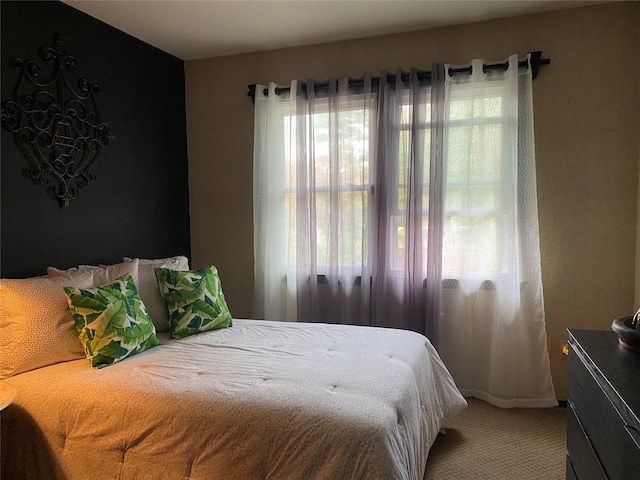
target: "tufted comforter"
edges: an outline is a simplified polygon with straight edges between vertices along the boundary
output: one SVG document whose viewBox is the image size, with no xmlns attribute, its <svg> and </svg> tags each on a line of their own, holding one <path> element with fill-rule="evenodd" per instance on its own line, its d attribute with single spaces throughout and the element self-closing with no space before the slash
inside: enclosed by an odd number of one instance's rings
<svg viewBox="0 0 640 480">
<path fill-rule="evenodd" d="M 68 361 L 6 379 L 19 391 L 15 403 L 2 412 L 2 478 L 131 479 L 405 479 L 422 480 L 428 452 L 445 418 L 456 415 L 466 404 L 430 343 L 423 336 L 409 331 L 354 326 L 234 320 L 234 326 L 177 340 L 161 339 L 164 344 L 102 370 L 90 369 L 86 360 Z"/>
</svg>

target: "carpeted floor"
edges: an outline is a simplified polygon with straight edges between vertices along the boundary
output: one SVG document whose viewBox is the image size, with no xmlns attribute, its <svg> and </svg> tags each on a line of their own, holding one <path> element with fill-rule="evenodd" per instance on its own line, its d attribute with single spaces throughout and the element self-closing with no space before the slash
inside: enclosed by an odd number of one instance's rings
<svg viewBox="0 0 640 480">
<path fill-rule="evenodd" d="M 438 436 L 430 452 L 424 480 L 500 480 L 504 479 L 533 480 L 560 480 L 565 478 L 566 432 L 566 408 L 514 409 L 501 409 L 470 397 L 468 407 L 455 418 L 445 424 L 446 434 Z"/>
</svg>

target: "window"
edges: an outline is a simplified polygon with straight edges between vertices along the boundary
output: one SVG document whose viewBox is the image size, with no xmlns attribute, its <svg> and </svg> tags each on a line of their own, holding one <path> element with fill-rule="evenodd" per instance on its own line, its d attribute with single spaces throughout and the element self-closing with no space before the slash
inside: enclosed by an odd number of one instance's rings
<svg viewBox="0 0 640 480">
<path fill-rule="evenodd" d="M 296 130 L 296 117 L 292 115 L 283 115 L 285 145 L 293 145 L 285 153 L 285 225 L 288 263 L 291 267 L 297 263 L 297 243 L 298 195 L 310 195 L 314 196 L 313 207 L 308 214 L 314 216 L 316 242 L 313 254 L 319 274 L 327 275 L 333 262 L 341 267 L 359 270 L 367 266 L 369 251 L 368 240 L 369 204 L 372 187 L 369 164 L 369 130 L 370 112 L 356 103 L 350 108 L 341 109 L 339 113 L 330 116 L 326 102 L 316 105 L 316 112 L 306 117 L 309 138 L 301 146 L 293 134 Z M 300 172 L 296 154 L 303 147 L 307 154 L 306 172 Z"/>
<path fill-rule="evenodd" d="M 376 191 L 373 169 L 370 165 L 371 113 L 358 99 L 350 99 L 352 106 L 330 115 L 327 101 L 316 104 L 314 113 L 306 117 L 308 137 L 302 146 L 308 154 L 307 172 L 298 172 L 296 155 L 301 146 L 295 141 L 296 117 L 288 112 L 282 116 L 284 144 L 292 147 L 285 150 L 285 226 L 288 264 L 292 267 L 297 263 L 297 195 L 309 193 L 314 196 L 313 209 L 307 213 L 315 218 L 315 249 L 313 253 L 318 274 L 328 274 L 334 258 L 339 268 L 353 268 L 358 271 L 369 264 L 369 209 Z M 502 162 L 503 151 L 502 128 L 505 119 L 501 92 L 490 87 L 481 95 L 469 95 L 467 89 L 453 90 L 449 116 L 448 153 L 445 171 L 446 178 L 443 253 L 443 271 L 448 278 L 457 278 L 463 274 L 495 274 L 506 271 L 507 266 L 498 253 L 504 236 L 502 225 L 504 221 L 502 177 L 512 173 Z M 389 210 L 390 267 L 392 271 L 402 272 L 405 267 L 407 216 L 407 198 L 410 157 L 416 141 L 412 136 L 413 113 L 408 92 L 403 95 L 397 122 L 393 127 L 395 154 L 393 201 L 394 208 Z M 431 104 L 427 103 L 418 129 L 421 157 L 422 258 L 427 257 L 428 237 L 430 172 Z M 301 177 L 309 188 L 299 185 Z"/>
<path fill-rule="evenodd" d="M 509 201 L 512 191 L 503 180 L 513 174 L 509 161 L 503 161 L 508 145 L 502 135 L 504 122 L 509 121 L 504 114 L 502 93 L 489 83 L 485 89 L 471 91 L 467 88 L 452 88 L 449 114 L 448 151 L 446 166 L 445 217 L 443 244 L 443 272 L 447 277 L 456 278 L 464 274 L 493 274 L 506 272 L 507 266 L 500 252 L 504 250 L 504 220 L 509 211 L 503 208 Z"/>
</svg>

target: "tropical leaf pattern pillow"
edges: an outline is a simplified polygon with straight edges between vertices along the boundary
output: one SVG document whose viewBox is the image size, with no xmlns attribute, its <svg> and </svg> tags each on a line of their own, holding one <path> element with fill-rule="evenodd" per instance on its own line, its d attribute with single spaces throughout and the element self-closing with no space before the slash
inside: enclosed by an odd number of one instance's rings
<svg viewBox="0 0 640 480">
<path fill-rule="evenodd" d="M 154 269 L 162 295 L 169 314 L 169 329 L 172 338 L 181 338 L 201 332 L 232 326 L 232 317 L 224 297 L 218 272 L 215 265 L 198 270 L 180 271 L 162 268 Z"/>
<path fill-rule="evenodd" d="M 89 288 L 64 287 L 71 313 L 81 342 L 92 367 L 101 368 L 111 365 L 135 354 L 160 344 L 156 336 L 155 328 L 137 291 L 133 278 L 129 273 L 104 286 Z"/>
</svg>

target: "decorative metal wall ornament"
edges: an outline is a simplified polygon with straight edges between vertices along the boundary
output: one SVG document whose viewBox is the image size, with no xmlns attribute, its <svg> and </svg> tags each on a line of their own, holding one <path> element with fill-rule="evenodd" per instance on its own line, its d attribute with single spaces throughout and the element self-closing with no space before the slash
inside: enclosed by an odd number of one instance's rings
<svg viewBox="0 0 640 480">
<path fill-rule="evenodd" d="M 103 148 L 109 145 L 114 139 L 107 124 L 101 122 L 95 99 L 100 87 L 82 78 L 77 80 L 79 91 L 72 86 L 72 75 L 78 68 L 76 58 L 65 53 L 60 39 L 56 38 L 54 47 L 43 47 L 39 55 L 43 61 L 53 66 L 50 78 L 42 79 L 41 66 L 33 60 L 25 61 L 19 58 L 12 59 L 12 65 L 20 70 L 20 76 L 15 88 L 13 99 L 2 103 L 2 125 L 13 133 L 16 141 L 33 165 L 29 172 L 32 178 L 42 185 L 48 185 L 52 177 L 56 182 L 53 191 L 56 197 L 66 206 L 79 195 L 79 189 L 87 186 L 96 179 L 90 170 L 100 157 Z"/>
</svg>

